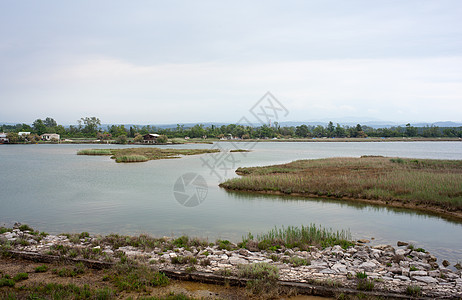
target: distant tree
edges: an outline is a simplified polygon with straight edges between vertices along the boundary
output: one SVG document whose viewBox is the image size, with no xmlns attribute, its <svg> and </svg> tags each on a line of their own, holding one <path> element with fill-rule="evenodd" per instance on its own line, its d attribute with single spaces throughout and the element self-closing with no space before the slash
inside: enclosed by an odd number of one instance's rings
<svg viewBox="0 0 462 300">
<path fill-rule="evenodd" d="M 116 143 L 121 144 L 126 144 L 127 142 L 127 136 L 123 135 L 122 135 L 118 137 L 117 136 Z"/>
<path fill-rule="evenodd" d="M 327 126 L 326 130 L 327 132 L 327 136 L 329 137 L 333 137 L 335 134 L 335 128 L 332 121 L 330 121 Z"/>
<path fill-rule="evenodd" d="M 97 132 L 98 128 L 101 124 L 101 122 L 99 118 L 93 117 L 84 117 L 86 118 L 81 118 L 78 122 L 82 132 L 88 136 L 92 136 L 96 137 Z"/>
<path fill-rule="evenodd" d="M 313 135 L 317 137 L 322 137 L 326 136 L 325 128 L 323 126 L 320 125 L 316 126 L 313 130 Z"/>
<path fill-rule="evenodd" d="M 18 133 L 14 132 L 9 132 L 8 134 L 7 132 L 7 137 L 9 141 L 9 143 L 17 143 L 19 141 L 19 137 Z"/>
<path fill-rule="evenodd" d="M 57 126 L 57 122 L 52 118 L 48 117 L 42 122 L 46 125 L 45 126 L 50 128 L 53 127 Z"/>
<path fill-rule="evenodd" d="M 168 142 L 168 137 L 164 135 L 160 135 L 157 139 L 157 141 L 155 142 L 162 144 L 164 144 Z"/>
<path fill-rule="evenodd" d="M 142 143 L 144 139 L 142 135 L 140 134 L 136 134 L 136 136 L 134 138 L 134 142 L 137 143 Z"/>
<path fill-rule="evenodd" d="M 346 132 L 345 128 L 343 128 L 338 122 L 335 129 L 335 136 L 338 137 L 344 137 L 346 136 Z"/>
<path fill-rule="evenodd" d="M 297 126 L 295 131 L 295 135 L 299 137 L 307 137 L 309 132 L 309 127 L 308 129 L 307 125 L 303 124 L 304 125 Z"/>
<path fill-rule="evenodd" d="M 414 137 L 417 136 L 417 128 L 410 125 L 412 124 L 408 123 L 407 122 L 405 132 L 406 136 L 410 137 Z"/>
<path fill-rule="evenodd" d="M 46 133 L 47 128 L 43 121 L 40 119 L 38 119 L 33 122 L 33 128 L 35 132 L 39 135 Z"/>
</svg>

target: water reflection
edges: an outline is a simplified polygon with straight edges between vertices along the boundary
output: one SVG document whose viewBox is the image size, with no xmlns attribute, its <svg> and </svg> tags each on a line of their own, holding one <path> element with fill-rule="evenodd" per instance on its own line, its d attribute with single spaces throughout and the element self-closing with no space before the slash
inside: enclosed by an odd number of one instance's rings
<svg viewBox="0 0 462 300">
<path fill-rule="evenodd" d="M 236 200 L 249 201 L 253 201 L 256 199 L 263 199 L 269 201 L 292 202 L 304 202 L 327 203 L 338 205 L 340 207 L 354 208 L 358 210 L 370 210 L 378 212 L 384 212 L 398 214 L 418 216 L 422 218 L 430 218 L 443 219 L 448 222 L 456 224 L 462 224 L 462 219 L 444 215 L 434 212 L 425 212 L 408 208 L 388 207 L 379 204 L 371 203 L 367 203 L 360 201 L 325 198 L 313 198 L 301 196 L 267 194 L 255 192 L 242 191 L 230 190 L 226 190 L 226 193 L 232 198 Z"/>
</svg>

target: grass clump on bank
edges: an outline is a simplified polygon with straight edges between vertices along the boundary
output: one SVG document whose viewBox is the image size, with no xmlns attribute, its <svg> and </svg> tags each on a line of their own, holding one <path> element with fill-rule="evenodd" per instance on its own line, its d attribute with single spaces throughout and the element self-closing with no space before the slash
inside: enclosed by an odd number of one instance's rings
<svg viewBox="0 0 462 300">
<path fill-rule="evenodd" d="M 351 240 L 351 235 L 349 231 L 335 231 L 316 226 L 315 224 L 310 224 L 312 225 L 298 227 L 292 226 L 277 228 L 277 227 L 264 234 L 258 235 L 255 238 L 250 232 L 247 237 L 244 237 L 241 246 L 250 250 L 274 250 L 282 247 L 289 248 L 293 248 L 297 247 L 306 251 L 311 246 L 319 246 L 323 248 L 332 246 L 339 245 L 346 249 L 347 247 L 355 245 Z"/>
<path fill-rule="evenodd" d="M 394 201 L 399 205 L 407 204 L 436 206 L 446 211 L 462 212 L 462 160 L 446 160 L 412 159 L 377 157 L 368 156 L 359 158 L 334 158 L 296 161 L 286 164 L 262 167 L 238 168 L 236 173 L 247 176 L 228 180 L 219 185 L 225 189 L 290 194 L 338 198 L 346 198 L 370 200 L 378 200 L 383 202 Z"/>
<path fill-rule="evenodd" d="M 195 155 L 209 153 L 215 153 L 220 151 L 217 149 L 165 149 L 150 147 L 148 148 L 132 148 L 110 149 L 87 149 L 78 151 L 77 155 L 112 155 L 111 158 L 116 160 L 116 162 L 124 163 L 139 162 L 144 162 L 150 160 L 177 158 L 188 155 Z"/>
<path fill-rule="evenodd" d="M 240 265 L 238 267 L 238 277 L 249 279 L 246 285 L 247 289 L 251 294 L 263 296 L 267 296 L 268 298 L 273 297 L 278 295 L 279 291 L 278 278 L 279 280 L 279 270 L 277 267 L 267 263 L 252 263 L 254 264 Z"/>
</svg>

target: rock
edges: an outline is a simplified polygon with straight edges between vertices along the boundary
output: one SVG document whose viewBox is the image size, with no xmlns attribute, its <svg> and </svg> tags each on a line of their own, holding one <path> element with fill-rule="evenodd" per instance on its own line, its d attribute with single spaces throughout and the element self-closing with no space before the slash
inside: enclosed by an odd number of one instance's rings
<svg viewBox="0 0 462 300">
<path fill-rule="evenodd" d="M 243 256 L 246 256 L 247 257 L 252 255 L 252 253 L 246 249 L 239 249 L 238 253 Z"/>
<path fill-rule="evenodd" d="M 413 277 L 417 276 L 426 276 L 429 274 L 425 271 L 410 271 L 410 275 L 412 279 Z"/>
<path fill-rule="evenodd" d="M 249 262 L 246 259 L 235 256 L 233 256 L 229 258 L 229 263 L 233 265 L 245 264 Z"/>
<path fill-rule="evenodd" d="M 363 263 L 358 267 L 366 271 L 373 271 L 375 269 L 376 265 L 376 264 L 371 261 L 367 261 Z"/>
<path fill-rule="evenodd" d="M 330 268 L 336 271 L 338 273 L 346 273 L 347 271 L 347 267 L 344 265 L 340 263 L 336 263 Z"/>
<path fill-rule="evenodd" d="M 327 274 L 335 274 L 336 272 L 335 270 L 329 269 L 324 269 L 322 270 L 318 273 Z"/>
<path fill-rule="evenodd" d="M 390 251 L 394 252 L 396 250 L 390 245 L 385 245 L 381 244 L 383 245 L 378 245 L 373 247 L 373 249 L 377 249 L 383 251 Z"/>
<path fill-rule="evenodd" d="M 406 255 L 406 250 L 402 249 L 397 249 L 395 252 L 396 255 L 400 255 L 402 256 Z"/>
<path fill-rule="evenodd" d="M 370 243 L 370 240 L 364 239 L 359 239 L 358 241 L 357 239 L 357 243 L 362 244 Z"/>
<path fill-rule="evenodd" d="M 441 274 L 439 270 L 432 270 L 434 271 L 429 271 L 428 274 L 429 276 L 434 277 L 440 277 L 440 273 Z"/>
<path fill-rule="evenodd" d="M 443 260 L 442 264 L 444 267 L 448 267 L 450 264 L 447 260 Z"/>
<path fill-rule="evenodd" d="M 396 274 L 402 274 L 402 269 L 398 267 L 392 267 L 390 270 L 391 273 Z"/>
<path fill-rule="evenodd" d="M 369 259 L 369 254 L 367 252 L 363 251 L 359 251 L 353 255 L 353 258 L 359 258 L 363 260 L 365 260 Z"/>
<path fill-rule="evenodd" d="M 229 255 L 223 254 L 221 255 L 220 255 L 219 259 L 224 260 L 228 260 L 229 257 L 227 256 Z"/>
<path fill-rule="evenodd" d="M 416 276 L 412 278 L 415 280 L 429 284 L 434 283 L 438 283 L 438 280 L 432 277 L 428 276 Z"/>
<path fill-rule="evenodd" d="M 461 263 L 458 263 L 455 265 L 454 266 L 457 270 L 461 270 L 462 268 L 462 267 Z"/>
<path fill-rule="evenodd" d="M 399 241 L 397 243 L 398 248 L 399 247 L 404 246 L 408 246 L 409 244 L 410 243 Z"/>
<path fill-rule="evenodd" d="M 410 281 L 410 278 L 406 276 L 401 275 L 397 275 L 393 277 L 396 279 L 398 279 L 402 281 Z"/>
</svg>

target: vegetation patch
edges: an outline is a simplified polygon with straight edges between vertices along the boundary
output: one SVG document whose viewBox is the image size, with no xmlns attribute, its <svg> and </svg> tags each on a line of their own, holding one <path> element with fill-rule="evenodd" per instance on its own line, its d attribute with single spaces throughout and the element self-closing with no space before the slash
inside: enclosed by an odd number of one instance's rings
<svg viewBox="0 0 462 300">
<path fill-rule="evenodd" d="M 238 267 L 238 276 L 242 278 L 251 279 L 247 281 L 247 289 L 251 294 L 258 295 L 265 297 L 273 297 L 278 295 L 279 291 L 278 278 L 279 280 L 279 270 L 277 267 L 267 263 L 252 263 L 254 264 L 240 265 Z"/>
<path fill-rule="evenodd" d="M 283 246 L 286 248 L 293 248 L 297 247 L 301 249 L 308 250 L 310 246 L 319 246 L 324 248 L 330 246 L 339 245 L 346 249 L 347 247 L 355 245 L 351 240 L 351 235 L 349 231 L 335 231 L 316 226 L 315 224 L 310 224 L 312 225 L 299 227 L 293 226 L 278 228 L 276 227 L 268 232 L 255 237 L 250 232 L 247 237 L 243 237 L 243 242 L 239 245 L 250 250 L 256 250 L 255 248 L 262 250 L 270 250 L 279 248 Z"/>
<path fill-rule="evenodd" d="M 215 153 L 221 151 L 218 149 L 164 149 L 151 147 L 149 148 L 134 148 L 112 149 L 87 149 L 78 151 L 77 155 L 109 155 L 118 162 L 122 163 L 139 162 L 144 162 L 150 160 L 177 158 L 187 155 L 195 155 L 209 153 Z"/>
<path fill-rule="evenodd" d="M 134 291 L 143 292 L 147 291 L 148 287 L 165 286 L 169 284 L 169 280 L 167 276 L 163 273 L 155 271 L 150 268 L 146 266 L 138 265 L 134 264 L 131 260 L 124 263 L 120 263 L 115 266 L 112 274 L 110 278 L 113 284 L 121 291 Z"/>
<path fill-rule="evenodd" d="M 77 152 L 77 155 L 97 155 L 95 156 L 102 155 L 112 155 L 112 151 L 109 149 L 85 149 Z"/>
<path fill-rule="evenodd" d="M 295 161 L 287 164 L 262 167 L 238 168 L 236 172 L 244 177 L 229 179 L 219 185 L 227 189 L 263 192 L 350 199 L 377 200 L 387 203 L 393 201 L 402 205 L 409 203 L 419 206 L 435 206 L 449 212 L 462 212 L 462 160 L 442 160 L 394 158 L 364 156 L 360 158 L 335 158 Z"/>
</svg>

